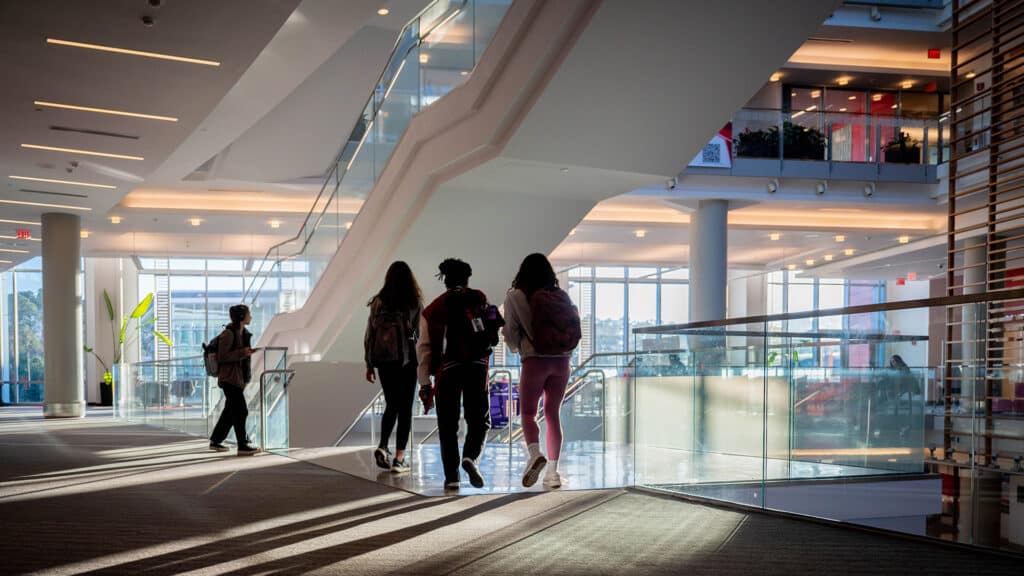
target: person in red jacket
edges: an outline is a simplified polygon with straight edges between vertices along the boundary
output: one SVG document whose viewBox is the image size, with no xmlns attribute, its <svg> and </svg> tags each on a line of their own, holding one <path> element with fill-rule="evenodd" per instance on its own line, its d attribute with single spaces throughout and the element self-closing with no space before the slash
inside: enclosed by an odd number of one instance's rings
<svg viewBox="0 0 1024 576">
<path fill-rule="evenodd" d="M 417 348 L 419 367 L 420 397 L 428 412 L 432 401 L 436 401 L 439 440 L 445 477 L 444 486 L 446 490 L 457 490 L 460 484 L 458 434 L 461 400 L 467 431 L 460 464 L 473 486 L 479 488 L 485 484 L 477 465 L 490 425 L 490 414 L 487 387 L 488 363 L 492 348 L 497 342 L 501 320 L 495 308 L 489 305 L 483 292 L 469 288 L 468 281 L 472 273 L 470 264 L 450 257 L 440 264 L 438 277 L 443 280 L 447 290 L 427 306 L 422 313 Z"/>
</svg>

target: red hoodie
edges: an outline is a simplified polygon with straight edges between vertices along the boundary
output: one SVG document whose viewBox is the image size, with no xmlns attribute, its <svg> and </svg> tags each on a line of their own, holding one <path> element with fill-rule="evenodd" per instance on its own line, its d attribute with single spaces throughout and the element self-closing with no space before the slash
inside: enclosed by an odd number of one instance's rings
<svg viewBox="0 0 1024 576">
<path fill-rule="evenodd" d="M 419 379 L 421 385 L 430 385 L 429 376 L 436 376 L 445 369 L 460 362 L 446 357 L 444 348 L 447 319 L 460 310 L 475 309 L 487 304 L 487 297 L 483 292 L 469 288 L 456 287 L 448 290 L 439 296 L 424 309 L 420 322 L 420 337 L 417 344 L 417 354 L 419 362 Z M 472 363 L 487 364 L 489 356 L 486 356 Z"/>
</svg>

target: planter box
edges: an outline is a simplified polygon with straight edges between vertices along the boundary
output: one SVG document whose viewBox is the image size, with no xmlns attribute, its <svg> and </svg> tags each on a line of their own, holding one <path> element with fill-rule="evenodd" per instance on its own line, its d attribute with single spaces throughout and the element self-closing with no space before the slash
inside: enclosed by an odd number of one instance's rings
<svg viewBox="0 0 1024 576">
<path fill-rule="evenodd" d="M 897 148 L 884 150 L 884 162 L 889 163 L 920 164 L 921 156 L 921 150 L 918 146 L 917 148 Z"/>
</svg>

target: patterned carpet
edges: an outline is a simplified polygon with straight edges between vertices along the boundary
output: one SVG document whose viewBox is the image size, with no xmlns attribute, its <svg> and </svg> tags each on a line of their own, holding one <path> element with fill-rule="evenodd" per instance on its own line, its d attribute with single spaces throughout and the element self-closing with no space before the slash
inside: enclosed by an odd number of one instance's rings
<svg viewBox="0 0 1024 576">
<path fill-rule="evenodd" d="M 791 520 L 700 505 L 633 491 L 560 491 L 511 495 L 425 498 L 272 454 L 246 458 L 207 452 L 204 440 L 145 427 L 122 425 L 100 416 L 77 420 L 42 420 L 37 409 L 1 408 L 0 419 L 0 572 L 59 574 L 550 574 L 1018 574 L 1020 560 Z"/>
</svg>

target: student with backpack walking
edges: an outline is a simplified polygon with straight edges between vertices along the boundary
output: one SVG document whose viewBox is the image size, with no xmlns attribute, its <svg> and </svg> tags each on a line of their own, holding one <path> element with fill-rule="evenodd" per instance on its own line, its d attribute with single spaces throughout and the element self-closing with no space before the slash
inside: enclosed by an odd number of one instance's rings
<svg viewBox="0 0 1024 576">
<path fill-rule="evenodd" d="M 383 287 L 368 303 L 370 311 L 364 338 L 364 346 L 367 382 L 374 383 L 376 369 L 385 398 L 385 409 L 381 422 L 380 443 L 373 454 L 378 467 L 397 473 L 407 472 L 409 467 L 405 460 L 405 451 L 410 434 L 417 376 L 416 341 L 422 307 L 422 293 L 410 268 L 404 261 L 395 261 L 387 270 Z M 397 419 L 396 447 L 393 460 L 388 450 L 389 438 Z"/>
<path fill-rule="evenodd" d="M 562 442 L 562 432 L 559 415 L 570 373 L 570 357 L 582 336 L 579 314 L 568 295 L 560 288 L 553 268 L 544 254 L 534 253 L 524 259 L 505 300 L 504 307 L 507 323 L 503 330 L 504 340 L 513 352 L 519 352 L 522 360 L 522 369 L 519 387 L 522 427 L 528 453 L 528 460 L 522 476 L 522 484 L 527 487 L 533 486 L 546 465 L 548 469 L 543 481 L 544 487 L 557 488 L 562 484 L 557 468 Z M 543 397 L 544 403 L 547 457 L 541 452 L 539 444 L 539 427 L 536 421 L 539 401 Z"/>
<path fill-rule="evenodd" d="M 233 426 L 236 439 L 238 456 L 254 455 L 260 450 L 249 444 L 246 434 L 247 404 L 244 394 L 244 389 L 249 380 L 251 373 L 250 357 L 253 352 L 251 345 L 252 334 L 245 328 L 251 321 L 251 314 L 249 309 L 244 303 L 230 307 L 229 314 L 231 321 L 218 336 L 205 347 L 207 355 L 214 354 L 217 371 L 218 385 L 223 391 L 225 401 L 222 411 L 211 435 L 209 449 L 218 452 L 229 451 L 222 443 Z M 208 358 L 207 365 L 212 364 Z"/>
<path fill-rule="evenodd" d="M 487 386 L 488 363 L 492 348 L 498 341 L 498 331 L 504 323 L 496 307 L 489 305 L 485 293 L 467 287 L 472 271 L 470 264 L 450 257 L 440 264 L 438 278 L 443 280 L 447 290 L 427 306 L 422 315 L 417 349 L 419 361 L 420 397 L 427 411 L 436 397 L 438 432 L 445 478 L 444 489 L 457 490 L 460 484 L 458 434 L 461 400 L 468 431 L 462 451 L 461 466 L 468 476 L 472 486 L 479 488 L 485 484 L 477 465 L 490 425 L 490 410 Z"/>
</svg>

